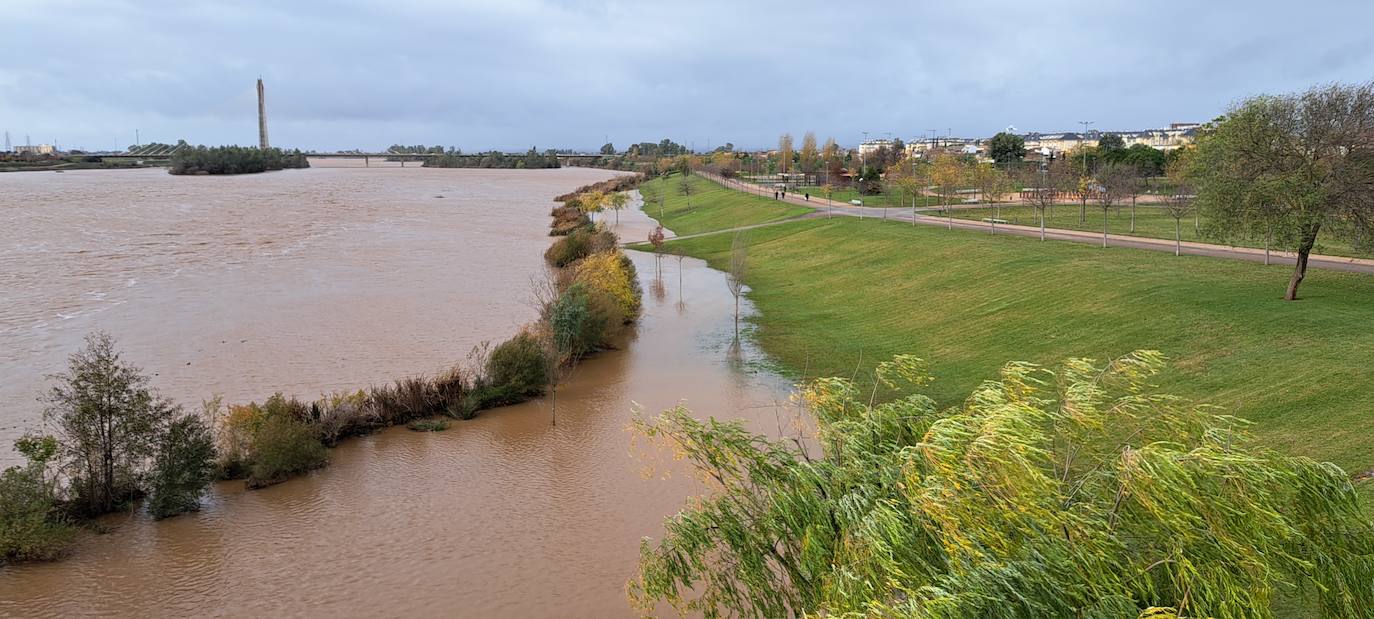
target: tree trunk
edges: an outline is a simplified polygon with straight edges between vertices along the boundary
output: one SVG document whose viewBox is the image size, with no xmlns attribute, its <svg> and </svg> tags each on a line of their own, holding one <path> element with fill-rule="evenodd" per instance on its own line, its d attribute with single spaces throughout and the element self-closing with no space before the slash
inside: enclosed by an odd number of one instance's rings
<svg viewBox="0 0 1374 619">
<path fill-rule="evenodd" d="M 1309 256 L 1320 228 L 1320 222 L 1308 226 L 1304 231 L 1298 250 L 1298 255 L 1294 271 L 1290 280 L 1284 299 L 1288 301 L 1298 300 L 1297 293 L 1298 288 L 1305 276 Z"/>
<path fill-rule="evenodd" d="M 1136 200 L 1133 196 L 1132 201 L 1131 218 L 1130 231 L 1133 235 L 1136 231 Z"/>
<path fill-rule="evenodd" d="M 1045 240 L 1045 213 L 1043 207 L 1039 212 L 1040 218 L 1040 240 L 1043 241 Z"/>
<path fill-rule="evenodd" d="M 1181 253 L 1181 219 L 1176 217 L 1176 250 L 1175 255 L 1180 257 Z"/>
<path fill-rule="evenodd" d="M 1085 223 L 1086 221 L 1086 197 L 1081 200 L 1080 219 L 1080 224 Z"/>
<path fill-rule="evenodd" d="M 1108 236 L 1109 208 L 1104 207 L 1104 215 L 1103 240 L 1102 247 L 1105 248 L 1108 246 Z"/>
</svg>

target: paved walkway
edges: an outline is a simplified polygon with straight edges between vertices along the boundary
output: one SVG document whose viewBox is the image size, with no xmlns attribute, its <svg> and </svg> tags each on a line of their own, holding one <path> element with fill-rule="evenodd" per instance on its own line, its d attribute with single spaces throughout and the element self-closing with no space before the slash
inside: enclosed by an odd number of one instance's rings
<svg viewBox="0 0 1374 619">
<path fill-rule="evenodd" d="M 1040 238 L 1042 231 L 1037 227 L 1006 224 L 998 224 L 929 215 L 930 208 L 918 209 L 915 214 L 908 208 L 860 207 L 838 202 L 829 204 L 822 198 L 813 197 L 808 201 L 802 196 L 789 193 L 785 202 L 815 209 L 811 214 L 785 220 L 737 228 L 747 229 L 830 215 L 886 219 L 900 222 L 980 231 L 992 234 L 1005 234 Z M 1179 253 L 1264 263 L 1267 259 L 1263 249 L 1193 242 L 1181 242 Z M 1374 260 L 1369 259 L 1310 254 L 1308 267 L 1374 274 Z M 1171 253 L 1175 251 L 1175 240 L 1108 234 L 1106 243 L 1111 247 L 1124 247 Z M 1102 245 L 1102 233 L 1052 228 L 1045 228 L 1044 239 Z M 726 187 L 771 198 L 774 190 L 749 183 L 731 179 L 723 179 L 710 173 L 695 173 Z M 1297 259 L 1293 252 L 1271 251 L 1268 258 L 1271 264 L 1293 265 Z"/>
</svg>

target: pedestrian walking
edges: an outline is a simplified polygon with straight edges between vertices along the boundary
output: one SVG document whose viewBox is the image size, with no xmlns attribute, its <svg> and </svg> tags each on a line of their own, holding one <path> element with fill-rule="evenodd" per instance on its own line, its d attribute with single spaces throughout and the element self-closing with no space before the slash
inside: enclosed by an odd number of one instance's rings
<svg viewBox="0 0 1374 619">
<path fill-rule="evenodd" d="M 774 193 L 774 199 L 777 200 L 779 199 L 779 192 L 775 190 Z"/>
<path fill-rule="evenodd" d="M 809 192 L 808 192 L 804 194 L 805 198 L 805 200 L 809 202 Z"/>
</svg>

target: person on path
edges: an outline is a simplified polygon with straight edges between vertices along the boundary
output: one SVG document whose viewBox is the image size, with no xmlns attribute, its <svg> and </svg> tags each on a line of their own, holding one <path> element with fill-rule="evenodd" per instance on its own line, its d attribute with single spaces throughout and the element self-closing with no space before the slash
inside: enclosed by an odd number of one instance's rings
<svg viewBox="0 0 1374 619">
<path fill-rule="evenodd" d="M 775 190 L 774 193 L 774 199 L 777 200 L 779 199 L 779 192 Z"/>
<path fill-rule="evenodd" d="M 809 202 L 809 192 L 808 192 L 804 194 L 805 200 Z"/>
</svg>

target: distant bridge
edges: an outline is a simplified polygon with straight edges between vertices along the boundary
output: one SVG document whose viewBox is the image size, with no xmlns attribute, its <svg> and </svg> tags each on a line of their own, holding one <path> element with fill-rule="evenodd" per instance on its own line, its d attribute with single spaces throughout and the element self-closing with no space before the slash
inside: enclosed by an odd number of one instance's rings
<svg viewBox="0 0 1374 619">
<path fill-rule="evenodd" d="M 479 160 L 494 153 L 461 153 L 457 154 L 439 153 L 398 153 L 392 152 L 370 153 L 352 152 L 321 153 L 305 152 L 306 158 L 341 158 L 364 159 L 366 163 L 370 163 L 370 158 L 378 158 L 384 160 L 399 160 L 402 165 L 407 161 L 413 161 L 439 157 L 449 157 L 461 159 Z M 554 156 L 558 161 L 562 166 L 594 163 L 604 155 L 597 154 L 555 154 L 546 156 Z M 526 156 L 528 152 L 499 153 L 505 157 L 518 158 Z"/>
<path fill-rule="evenodd" d="M 493 153 L 468 153 L 452 154 L 444 153 L 346 152 L 325 153 L 305 152 L 307 158 L 332 159 L 364 159 L 370 166 L 370 159 L 391 160 L 399 161 L 403 168 L 406 161 L 415 161 L 439 157 L 449 157 L 478 160 Z M 126 153 L 90 155 L 104 159 L 124 160 L 128 159 L 147 160 L 160 160 L 169 159 L 176 151 L 186 146 L 153 145 L 132 149 Z M 592 164 L 603 156 L 596 154 L 553 154 L 562 166 Z M 517 158 L 525 156 L 528 152 L 500 153 L 508 157 Z"/>
</svg>

